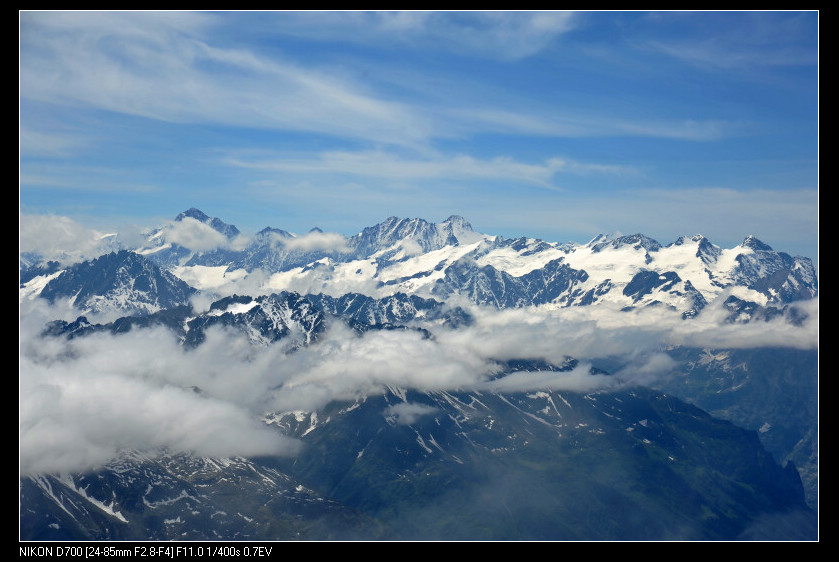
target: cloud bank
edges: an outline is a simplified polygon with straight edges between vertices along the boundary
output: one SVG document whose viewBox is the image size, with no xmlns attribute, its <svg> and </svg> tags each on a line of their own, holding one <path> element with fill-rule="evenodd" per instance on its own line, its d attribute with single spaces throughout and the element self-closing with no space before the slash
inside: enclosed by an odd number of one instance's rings
<svg viewBox="0 0 839 562">
<path fill-rule="evenodd" d="M 93 469 L 116 457 L 123 450 L 147 451 L 152 454 L 161 449 L 212 457 L 293 454 L 299 448 L 297 443 L 269 429 L 254 414 L 260 410 L 261 392 L 271 385 L 264 361 L 251 361 L 249 344 L 229 335 L 209 334 L 207 347 L 196 354 L 185 353 L 166 329 L 140 330 L 118 337 L 101 334 L 70 340 L 38 338 L 34 329 L 39 324 L 28 319 L 22 323 L 19 363 L 19 403 L 20 468 L 22 473 L 80 471 Z"/>
<path fill-rule="evenodd" d="M 668 346 L 684 345 L 717 348 L 781 346 L 814 349 L 818 347 L 818 300 L 800 304 L 810 318 L 799 328 L 778 320 L 741 325 L 720 324 L 714 313 L 684 322 L 679 315 L 647 310 L 628 312 L 595 307 L 556 310 L 520 309 L 499 311 L 473 310 L 474 324 L 455 330 L 431 327 L 432 337 L 415 330 L 372 330 L 360 336 L 337 321 L 317 343 L 292 353 L 281 343 L 256 348 L 241 335 L 218 329 L 208 330 L 206 344 L 186 352 L 165 329 L 141 329 L 117 336 L 101 334 L 70 340 L 36 338 L 50 312 L 41 307 L 22 317 L 20 355 L 20 457 L 22 473 L 80 471 L 100 466 L 126 449 L 152 451 L 161 449 L 207 456 L 290 455 L 301 446 L 259 421 L 268 413 L 317 410 L 334 400 L 350 401 L 400 388 L 422 391 L 462 391 L 517 392 L 551 390 L 589 392 L 649 383 L 680 368 L 667 353 Z M 570 356 L 580 361 L 571 371 L 518 371 L 504 375 L 501 363 L 510 359 L 540 359 L 561 365 Z M 404 404 L 383 413 L 398 424 L 409 424 L 431 411 L 418 404 Z M 609 375 L 592 374 L 591 361 L 601 357 L 623 357 L 622 366 Z"/>
</svg>

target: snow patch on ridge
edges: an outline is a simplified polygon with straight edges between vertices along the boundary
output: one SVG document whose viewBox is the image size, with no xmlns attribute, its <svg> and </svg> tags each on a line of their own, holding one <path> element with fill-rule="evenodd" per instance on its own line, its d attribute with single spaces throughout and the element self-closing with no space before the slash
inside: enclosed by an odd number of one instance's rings
<svg viewBox="0 0 839 562">
<path fill-rule="evenodd" d="M 528 255 L 523 255 L 529 250 L 529 246 L 537 241 L 528 238 L 528 247 L 521 251 L 516 250 L 510 247 L 497 248 L 478 258 L 475 263 L 480 267 L 489 266 L 507 273 L 514 277 L 519 277 L 538 269 L 544 268 L 547 263 L 562 257 L 566 257 L 566 253 L 558 249 L 553 245 L 548 249 Z"/>
<path fill-rule="evenodd" d="M 75 492 L 84 499 L 105 513 L 127 524 L 128 520 L 119 512 L 114 510 L 113 503 L 107 504 L 88 495 L 84 489 L 77 487 L 71 476 L 65 474 L 56 478 L 64 485 Z"/>
<path fill-rule="evenodd" d="M 21 287 L 19 291 L 19 302 L 23 302 L 26 298 L 30 300 L 38 297 L 45 286 L 52 280 L 62 274 L 65 270 L 61 270 L 52 274 L 35 277 Z"/>
</svg>

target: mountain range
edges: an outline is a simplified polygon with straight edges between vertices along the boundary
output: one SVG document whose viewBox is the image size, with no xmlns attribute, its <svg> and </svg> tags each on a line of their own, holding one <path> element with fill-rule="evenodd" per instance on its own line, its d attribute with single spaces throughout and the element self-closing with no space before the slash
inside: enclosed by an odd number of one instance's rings
<svg viewBox="0 0 839 562">
<path fill-rule="evenodd" d="M 248 238 L 235 227 L 193 208 L 148 233 L 143 246 L 128 248 L 109 238 L 110 252 L 82 262 L 63 263 L 28 254 L 20 262 L 20 309 L 42 302 L 48 311 L 22 361 L 21 381 L 104 349 L 129 352 L 143 335 L 165 333 L 182 351 L 172 372 L 195 363 L 196 374 L 177 391 L 202 404 L 233 402 L 236 392 L 218 390 L 219 382 L 264 369 L 264 392 L 247 409 L 263 428 L 294 442 L 293 453 L 207 456 L 171 440 L 137 446 L 107 443 L 114 453 L 82 470 L 36 470 L 23 463 L 21 474 L 21 535 L 22 539 L 281 540 L 309 539 L 552 540 L 812 540 L 818 536 L 818 348 L 808 341 L 818 334 L 818 283 L 811 259 L 776 251 L 751 235 L 731 250 L 720 248 L 701 235 L 682 237 L 665 246 L 643 235 L 598 236 L 584 245 L 481 234 L 459 215 L 439 223 L 393 217 L 348 237 L 315 229 L 301 236 L 271 226 Z M 239 367 L 210 373 L 199 358 L 226 349 L 244 355 Z"/>
</svg>

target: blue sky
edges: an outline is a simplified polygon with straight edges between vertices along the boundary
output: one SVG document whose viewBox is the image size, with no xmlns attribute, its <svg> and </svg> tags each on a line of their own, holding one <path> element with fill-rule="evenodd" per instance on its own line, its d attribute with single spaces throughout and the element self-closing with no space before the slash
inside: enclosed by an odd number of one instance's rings
<svg viewBox="0 0 839 562">
<path fill-rule="evenodd" d="M 599 233 L 644 233 L 667 245 L 681 235 L 701 233 L 720 246 L 732 247 L 751 233 L 778 250 L 818 258 L 818 12 L 24 12 L 20 12 L 20 209 L 23 214 L 66 216 L 97 229 L 129 224 L 154 226 L 193 206 L 251 233 L 269 226 L 303 234 L 315 226 L 349 236 L 392 215 L 438 221 L 459 213 L 484 233 L 585 243 Z"/>
</svg>

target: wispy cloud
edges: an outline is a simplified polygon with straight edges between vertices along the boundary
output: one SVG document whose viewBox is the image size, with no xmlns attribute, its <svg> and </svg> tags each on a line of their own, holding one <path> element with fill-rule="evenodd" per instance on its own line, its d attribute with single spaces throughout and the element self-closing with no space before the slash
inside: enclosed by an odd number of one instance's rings
<svg viewBox="0 0 839 562">
<path fill-rule="evenodd" d="M 81 135 L 75 134 L 40 131 L 27 127 L 21 127 L 19 131 L 19 146 L 21 156 L 68 157 L 77 153 L 80 147 L 89 144 L 90 140 L 85 138 Z"/>
<path fill-rule="evenodd" d="M 92 193 L 100 193 L 159 194 L 162 190 L 161 186 L 150 183 L 144 183 L 136 177 L 136 173 L 127 168 L 123 169 L 115 167 L 84 165 L 80 165 L 76 163 L 67 163 L 21 162 L 20 185 L 22 189 L 36 190 L 42 188 L 56 189 L 69 192 Z"/>
<path fill-rule="evenodd" d="M 474 179 L 525 182 L 549 188 L 556 188 L 553 182 L 554 175 L 565 173 L 574 174 L 631 174 L 636 172 L 630 167 L 604 164 L 584 163 L 557 157 L 535 164 L 521 162 L 511 158 L 501 157 L 489 159 L 481 159 L 466 155 L 440 156 L 421 159 L 400 157 L 394 154 L 382 151 L 346 152 L 336 151 L 321 154 L 317 157 L 283 158 L 250 158 L 243 156 L 230 158 L 225 161 L 234 166 L 277 172 L 309 174 L 343 174 L 403 181 L 438 178 L 448 180 Z"/>
<path fill-rule="evenodd" d="M 331 41 L 338 40 L 355 43 L 373 45 L 378 44 L 397 45 L 404 49 L 421 49 L 510 61 L 526 58 L 553 45 L 561 36 L 575 27 L 575 16 L 572 12 L 550 11 L 543 12 L 487 11 L 460 12 L 452 11 L 404 11 L 400 12 L 346 12 L 314 13 L 302 12 L 287 14 L 272 20 L 273 28 L 287 34 L 314 40 Z"/>
<path fill-rule="evenodd" d="M 368 94 L 365 89 L 346 80 L 275 58 L 267 59 L 250 50 L 215 46 L 206 41 L 218 19 L 210 14 L 195 13 L 115 12 L 98 13 L 88 18 L 75 13 L 49 13 L 31 12 L 22 14 L 21 37 L 21 95 L 24 99 L 89 107 L 177 123 L 208 123 L 252 127 L 262 129 L 287 129 L 401 144 L 420 142 L 430 134 L 425 124 L 409 107 Z"/>
<path fill-rule="evenodd" d="M 169 12 L 24 12 L 21 17 L 21 96 L 23 100 L 92 108 L 180 124 L 213 124 L 271 130 L 295 131 L 422 149 L 432 140 L 456 134 L 490 132 L 563 136 L 634 135 L 700 140 L 715 139 L 730 133 L 731 125 L 721 120 L 677 120 L 646 124 L 619 116 L 585 116 L 581 111 L 559 114 L 552 108 L 508 110 L 509 97 L 472 110 L 473 101 L 481 100 L 481 83 L 474 84 L 444 107 L 426 96 L 398 98 L 383 84 L 365 79 L 364 65 L 339 72 L 293 59 L 299 52 L 265 54 L 245 43 L 233 48 L 213 35 L 226 21 L 211 13 Z M 573 15 L 557 12 L 432 12 L 384 13 L 302 12 L 274 15 L 274 34 L 338 34 L 342 40 L 375 40 L 459 49 L 469 54 L 485 54 L 514 59 L 534 54 L 570 28 Z M 412 90 L 429 79 L 419 71 L 402 89 Z"/>
<path fill-rule="evenodd" d="M 714 39 L 697 43 L 679 44 L 656 42 L 650 42 L 647 46 L 661 53 L 684 61 L 697 66 L 709 68 L 719 68 L 730 70 L 759 67 L 815 65 L 816 63 L 810 51 L 802 49 L 796 49 L 776 50 L 767 52 L 765 48 L 768 44 L 746 49 L 732 49 L 731 43 L 724 40 Z"/>
<path fill-rule="evenodd" d="M 505 134 L 524 134 L 558 138 L 611 137 L 622 136 L 660 138 L 702 142 L 718 140 L 743 134 L 753 126 L 748 123 L 717 119 L 664 119 L 655 117 L 651 119 L 634 119 L 604 107 L 596 112 L 581 109 L 577 112 L 564 112 L 551 107 L 511 110 L 499 107 L 483 108 L 459 108 L 447 110 L 450 122 L 446 125 L 454 131 L 458 129 L 492 131 Z"/>
<path fill-rule="evenodd" d="M 812 12 L 740 12 L 732 14 L 704 13 L 700 12 L 689 16 L 694 26 L 690 29 L 681 26 L 683 32 L 680 36 L 658 40 L 650 40 L 644 43 L 646 47 L 689 64 L 707 69 L 740 70 L 752 70 L 758 68 L 814 66 L 818 63 L 816 52 L 813 48 L 817 40 L 817 15 Z M 681 13 L 669 18 L 666 14 L 655 19 L 656 23 L 680 23 Z"/>
</svg>

